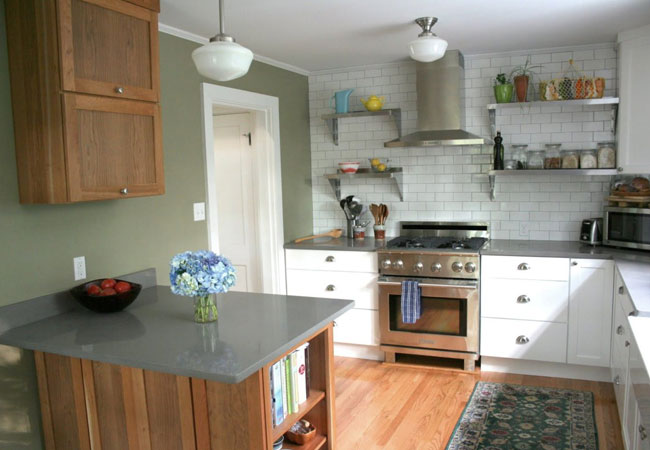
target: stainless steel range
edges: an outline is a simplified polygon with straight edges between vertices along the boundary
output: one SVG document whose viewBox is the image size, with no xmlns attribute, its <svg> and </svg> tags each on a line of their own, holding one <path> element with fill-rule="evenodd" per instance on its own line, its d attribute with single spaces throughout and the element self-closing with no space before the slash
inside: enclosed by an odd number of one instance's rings
<svg viewBox="0 0 650 450">
<path fill-rule="evenodd" d="M 386 362 L 395 362 L 396 354 L 405 354 L 463 359 L 465 370 L 472 371 L 479 356 L 479 285 L 480 263 L 479 251 L 487 242 L 489 235 L 487 223 L 475 222 L 401 222 L 400 236 L 388 242 L 385 250 L 378 251 L 379 275 L 379 307 L 381 348 L 386 353 Z M 421 316 L 414 324 L 402 322 L 401 301 L 401 283 L 405 280 L 417 280 L 421 289 Z"/>
</svg>

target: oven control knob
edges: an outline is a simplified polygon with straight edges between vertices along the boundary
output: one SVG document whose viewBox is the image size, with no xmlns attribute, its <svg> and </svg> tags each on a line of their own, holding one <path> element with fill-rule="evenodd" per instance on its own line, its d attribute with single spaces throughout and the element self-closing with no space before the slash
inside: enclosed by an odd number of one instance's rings
<svg viewBox="0 0 650 450">
<path fill-rule="evenodd" d="M 469 262 L 465 264 L 465 270 L 469 273 L 473 273 L 476 271 L 476 267 L 475 263 L 471 262 Z"/>
<path fill-rule="evenodd" d="M 394 262 L 393 261 L 392 265 L 394 269 L 401 270 L 404 268 L 404 264 L 402 260 L 398 260 Z"/>
<path fill-rule="evenodd" d="M 390 259 L 384 259 L 381 263 L 381 265 L 383 269 L 387 269 L 391 268 L 391 263 Z"/>
<path fill-rule="evenodd" d="M 452 263 L 451 267 L 454 272 L 461 272 L 463 269 L 463 264 L 460 262 L 456 262 Z"/>
<path fill-rule="evenodd" d="M 418 262 L 413 266 L 413 270 L 417 273 L 421 273 L 423 271 L 424 267 L 423 263 L 422 262 Z"/>
<path fill-rule="evenodd" d="M 432 271 L 435 272 L 440 272 L 442 269 L 442 264 L 440 263 L 434 263 L 431 268 Z"/>
</svg>

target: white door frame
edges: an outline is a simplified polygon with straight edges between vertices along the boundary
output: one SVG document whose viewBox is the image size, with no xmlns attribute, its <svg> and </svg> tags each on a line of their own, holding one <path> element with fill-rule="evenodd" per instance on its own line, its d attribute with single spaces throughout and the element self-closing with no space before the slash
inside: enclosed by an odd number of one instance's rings
<svg viewBox="0 0 650 450">
<path fill-rule="evenodd" d="M 263 293 L 286 294 L 285 264 L 283 247 L 284 243 L 281 173 L 281 155 L 279 121 L 279 101 L 276 97 L 205 83 L 201 84 L 204 132 L 207 204 L 207 221 L 210 250 L 219 252 L 217 197 L 216 186 L 214 182 L 217 175 L 214 147 L 213 105 L 226 106 L 254 111 L 253 130 L 253 144 L 258 157 L 256 164 L 258 186 L 256 206 L 259 236 L 259 253 Z"/>
</svg>

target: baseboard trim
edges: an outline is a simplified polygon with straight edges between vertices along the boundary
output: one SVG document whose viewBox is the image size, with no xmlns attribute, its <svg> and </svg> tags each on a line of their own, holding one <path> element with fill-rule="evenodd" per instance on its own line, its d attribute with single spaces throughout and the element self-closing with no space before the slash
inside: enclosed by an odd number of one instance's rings
<svg viewBox="0 0 650 450">
<path fill-rule="evenodd" d="M 384 352 L 380 350 L 379 346 L 370 346 L 335 343 L 334 346 L 334 355 L 337 356 L 349 357 L 379 361 L 384 361 Z"/>
<path fill-rule="evenodd" d="M 610 369 L 605 367 L 596 367 L 547 362 L 524 360 L 502 358 L 488 357 L 483 356 L 481 359 L 481 371 L 486 372 L 498 372 L 550 377 L 605 382 L 611 382 L 610 375 Z"/>
</svg>

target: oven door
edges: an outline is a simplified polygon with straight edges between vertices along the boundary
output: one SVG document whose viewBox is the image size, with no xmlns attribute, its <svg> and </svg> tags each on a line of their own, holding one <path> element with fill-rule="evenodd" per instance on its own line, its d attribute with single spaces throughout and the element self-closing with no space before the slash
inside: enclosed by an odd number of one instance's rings
<svg viewBox="0 0 650 450">
<path fill-rule="evenodd" d="M 427 280 L 419 279 L 421 291 L 421 316 L 414 325 L 402 323 L 401 304 L 401 281 L 406 280 L 415 280 L 412 278 L 386 277 L 379 279 L 379 312 L 381 344 L 453 351 L 479 353 L 479 295 L 478 282 L 473 280 Z"/>
<path fill-rule="evenodd" d="M 605 208 L 603 242 L 606 245 L 632 248 L 650 250 L 650 209 L 611 207 Z"/>
</svg>

